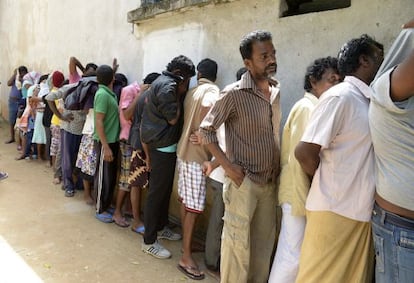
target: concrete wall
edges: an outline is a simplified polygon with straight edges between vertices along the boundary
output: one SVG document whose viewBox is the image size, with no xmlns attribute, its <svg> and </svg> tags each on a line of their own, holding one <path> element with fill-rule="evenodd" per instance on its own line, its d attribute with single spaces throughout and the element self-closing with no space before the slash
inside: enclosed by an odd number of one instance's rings
<svg viewBox="0 0 414 283">
<path fill-rule="evenodd" d="M 0 7 L 0 107 L 0 114 L 7 117 L 7 98 L 9 89 L 6 85 L 6 81 L 15 67 L 23 64 L 32 69 L 45 73 L 56 69 L 63 70 L 66 74 L 69 56 L 75 56 L 85 63 L 93 61 L 98 64 L 111 63 L 113 57 L 117 57 L 120 64 L 119 71 L 125 73 L 131 80 L 141 80 L 144 75 L 153 71 L 161 71 L 172 57 L 181 54 L 189 56 L 195 63 L 205 57 L 210 57 L 219 63 L 218 85 L 222 87 L 235 80 L 235 72 L 242 64 L 238 49 L 239 41 L 244 34 L 255 29 L 263 29 L 272 31 L 277 52 L 278 68 L 277 76 L 282 86 L 282 98 L 283 116 L 286 117 L 291 107 L 303 94 L 303 76 L 307 65 L 316 58 L 329 55 L 336 56 L 341 45 L 350 38 L 357 37 L 364 33 L 370 34 L 385 45 L 386 51 L 398 33 L 402 23 L 412 18 L 412 0 L 353 0 L 350 8 L 280 18 L 280 0 L 235 0 L 229 3 L 211 4 L 201 7 L 193 7 L 179 11 L 160 15 L 136 25 L 127 23 L 127 12 L 139 7 L 139 1 L 122 0 L 112 1 L 91 0 L 87 1 L 80 0 L 62 1 L 0 0 Z M 178 207 L 174 199 L 173 214 L 178 216 Z"/>
</svg>

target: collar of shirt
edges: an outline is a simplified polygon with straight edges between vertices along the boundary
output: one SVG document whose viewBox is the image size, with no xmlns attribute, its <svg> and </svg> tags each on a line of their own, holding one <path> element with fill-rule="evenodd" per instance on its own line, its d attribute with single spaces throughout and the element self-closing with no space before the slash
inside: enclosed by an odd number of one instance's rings
<svg viewBox="0 0 414 283">
<path fill-rule="evenodd" d="M 252 89 L 254 94 L 264 99 L 266 99 L 264 97 L 258 89 L 249 71 L 246 71 L 241 78 L 239 88 L 242 89 Z M 275 79 L 273 78 L 269 78 L 268 80 L 271 86 L 271 93 L 270 102 L 271 104 L 275 100 L 279 93 L 279 82 Z"/>
<path fill-rule="evenodd" d="M 215 83 L 205 78 L 201 78 L 199 79 L 198 80 L 198 85 L 206 84 L 206 83 L 210 84 L 214 84 Z"/>
<path fill-rule="evenodd" d="M 116 98 L 116 96 L 114 92 L 111 90 L 113 89 L 111 89 L 106 86 L 102 84 L 99 84 L 99 87 L 102 88 L 109 94 L 115 98 Z"/>
<path fill-rule="evenodd" d="M 359 90 L 367 99 L 371 99 L 371 98 L 373 95 L 373 91 L 366 83 L 354 76 L 346 76 L 344 79 L 344 81 L 349 83 L 353 85 L 357 88 L 359 89 Z"/>
<path fill-rule="evenodd" d="M 309 92 L 305 92 L 305 93 L 304 97 L 308 99 L 314 104 L 316 104 L 318 102 L 318 98 L 313 94 Z"/>
</svg>

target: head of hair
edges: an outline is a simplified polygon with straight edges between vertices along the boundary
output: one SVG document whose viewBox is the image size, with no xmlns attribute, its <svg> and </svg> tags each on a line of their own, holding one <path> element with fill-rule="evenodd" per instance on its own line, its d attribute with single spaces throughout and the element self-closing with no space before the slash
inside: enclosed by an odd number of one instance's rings
<svg viewBox="0 0 414 283">
<path fill-rule="evenodd" d="M 198 76 L 201 78 L 205 78 L 213 82 L 216 80 L 217 76 L 218 65 L 217 64 L 214 60 L 208 58 L 204 58 L 206 59 L 201 60 L 197 66 L 197 71 L 198 71 L 200 75 Z"/>
<path fill-rule="evenodd" d="M 152 82 L 156 80 L 161 74 L 156 72 L 153 72 L 149 74 L 144 78 L 143 83 L 146 84 L 152 84 Z"/>
<path fill-rule="evenodd" d="M 246 67 L 241 67 L 236 73 L 236 77 L 237 81 L 239 81 L 244 73 L 248 70 L 247 69 Z"/>
<path fill-rule="evenodd" d="M 312 78 L 317 81 L 321 80 L 323 75 L 328 69 L 332 69 L 338 72 L 338 60 L 335 58 L 328 56 L 329 57 L 320 58 L 315 60 L 311 65 L 307 67 L 306 72 L 304 79 L 304 89 L 309 92 L 312 90 L 312 86 L 311 81 Z"/>
<path fill-rule="evenodd" d="M 86 63 L 85 70 L 85 71 L 92 70 L 96 71 L 98 67 L 96 64 L 92 63 L 88 63 L 87 65 Z"/>
<path fill-rule="evenodd" d="M 124 74 L 120 73 L 115 73 L 115 82 L 119 84 L 123 87 L 127 86 L 128 84 L 128 80 L 126 76 Z"/>
<path fill-rule="evenodd" d="M 18 71 L 20 75 L 24 75 L 24 74 L 28 73 L 27 67 L 25 66 L 19 66 L 18 69 Z"/>
<path fill-rule="evenodd" d="M 176 57 L 166 66 L 167 71 L 171 72 L 175 72 L 180 76 L 187 78 L 191 77 L 195 75 L 195 68 L 193 62 L 187 57 L 183 55 L 180 55 Z"/>
<path fill-rule="evenodd" d="M 102 84 L 106 86 L 110 85 L 114 78 L 113 70 L 110 66 L 106 65 L 102 65 L 97 68 L 96 73 L 98 83 Z"/>
<path fill-rule="evenodd" d="M 243 60 L 246 59 L 251 59 L 253 46 L 253 43 L 258 42 L 272 41 L 272 36 L 270 32 L 258 30 L 259 31 L 255 31 L 251 32 L 243 37 L 240 43 L 240 45 L 239 49 Z"/>
<path fill-rule="evenodd" d="M 354 73 L 360 66 L 359 59 L 361 55 L 365 55 L 369 57 L 373 56 L 375 51 L 375 47 L 383 51 L 383 45 L 379 43 L 369 36 L 365 34 L 358 38 L 352 39 L 343 45 L 340 50 L 338 56 L 338 69 L 341 75 L 349 75 Z"/>
<path fill-rule="evenodd" d="M 41 75 L 38 81 L 38 83 L 40 83 L 48 79 L 49 78 L 49 74 L 45 74 Z"/>
</svg>

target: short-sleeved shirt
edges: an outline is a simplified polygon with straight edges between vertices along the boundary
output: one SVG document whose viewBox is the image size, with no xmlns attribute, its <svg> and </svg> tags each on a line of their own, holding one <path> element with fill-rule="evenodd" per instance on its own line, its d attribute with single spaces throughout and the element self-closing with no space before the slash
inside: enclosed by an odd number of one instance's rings
<svg viewBox="0 0 414 283">
<path fill-rule="evenodd" d="M 114 92 L 104 85 L 100 84 L 98 89 L 95 95 L 94 102 L 94 118 L 96 124 L 96 113 L 101 113 L 105 114 L 103 122 L 104 130 L 106 138 L 108 143 L 114 143 L 119 140 L 119 136 L 120 126 L 118 108 L 117 98 Z M 99 141 L 99 137 L 95 125 L 94 130 L 94 139 Z"/>
<path fill-rule="evenodd" d="M 121 129 L 119 139 L 122 140 L 128 140 L 132 122 L 131 120 L 126 120 L 123 111 L 124 110 L 128 108 L 135 98 L 140 92 L 140 88 L 139 83 L 135 82 L 127 86 L 122 89 L 121 94 L 119 105 L 119 113 Z"/>
<path fill-rule="evenodd" d="M 65 130 L 65 131 L 75 135 L 82 135 L 82 132 L 86 117 L 87 112 L 82 110 L 68 110 L 63 108 L 63 115 L 71 113 L 74 119 L 69 122 L 62 120 L 60 125 L 61 129 Z M 53 90 L 46 96 L 46 100 L 53 101 L 59 99 L 63 99 L 68 90 L 76 86 L 76 83 L 72 84 L 68 84 L 54 91 Z M 64 106 L 63 104 L 62 102 L 62 106 Z"/>
<path fill-rule="evenodd" d="M 414 175 L 413 171 L 414 165 L 414 96 L 402 102 L 393 102 L 390 96 L 390 85 L 391 75 L 394 69 L 393 67 L 378 78 L 373 85 L 374 93 L 370 107 L 369 114 L 371 133 L 375 153 L 376 165 L 376 189 L 378 194 L 384 199 L 398 206 L 414 211 Z"/>
<path fill-rule="evenodd" d="M 343 82 L 331 88 L 322 95 L 312 114 L 301 141 L 316 144 L 321 146 L 319 166 L 314 175 L 305 208 L 312 211 L 330 211 L 351 219 L 364 222 L 370 221 L 374 200 L 375 183 L 374 178 L 374 156 L 369 127 L 368 116 L 369 99 L 372 95 L 372 89 L 356 77 L 346 76 Z"/>
<path fill-rule="evenodd" d="M 309 177 L 304 171 L 294 155 L 295 148 L 300 141 L 310 118 L 312 112 L 318 102 L 318 98 L 310 93 L 305 93 L 304 97 L 297 102 L 295 104 L 292 108 L 285 124 L 282 136 L 281 155 L 281 171 L 279 179 L 279 192 L 278 194 L 279 204 L 288 203 L 292 206 L 292 215 L 297 216 L 305 216 L 305 206 L 306 200 L 311 184 Z"/>
<path fill-rule="evenodd" d="M 76 83 L 80 81 L 81 77 L 77 71 L 75 71 L 75 73 L 69 75 L 69 84 Z"/>
<path fill-rule="evenodd" d="M 219 88 L 212 82 L 204 78 L 200 78 L 198 81 L 198 86 L 188 91 L 184 101 L 184 120 L 183 131 L 177 147 L 177 157 L 184 161 L 191 162 L 196 162 L 199 164 L 212 158 L 208 150 L 203 146 L 192 144 L 189 140 L 190 135 L 197 131 L 201 123 L 203 117 L 200 117 L 200 112 L 202 107 L 211 108 L 219 97 Z"/>
</svg>

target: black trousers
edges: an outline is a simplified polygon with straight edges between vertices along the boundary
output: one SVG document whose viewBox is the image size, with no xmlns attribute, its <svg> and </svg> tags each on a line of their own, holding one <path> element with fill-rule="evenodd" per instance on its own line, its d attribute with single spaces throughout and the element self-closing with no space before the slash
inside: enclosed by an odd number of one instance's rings
<svg viewBox="0 0 414 283">
<path fill-rule="evenodd" d="M 153 244 L 157 238 L 157 232 L 163 229 L 168 223 L 168 216 L 170 199 L 173 185 L 176 161 L 176 153 L 167 153 L 158 151 L 154 149 L 155 150 L 150 150 L 151 170 L 149 181 L 149 187 L 144 210 L 144 221 L 145 227 L 144 240 L 145 244 Z"/>
<path fill-rule="evenodd" d="M 95 141 L 94 145 L 97 157 L 97 164 L 96 171 L 94 177 L 94 190 L 97 195 L 96 202 L 96 209 L 97 213 L 102 213 L 110 207 L 112 200 L 115 187 L 117 184 L 118 158 L 119 144 L 118 142 L 109 144 L 114 158 L 112 162 L 108 162 L 103 160 L 103 150 L 102 145 L 99 141 Z"/>
</svg>

